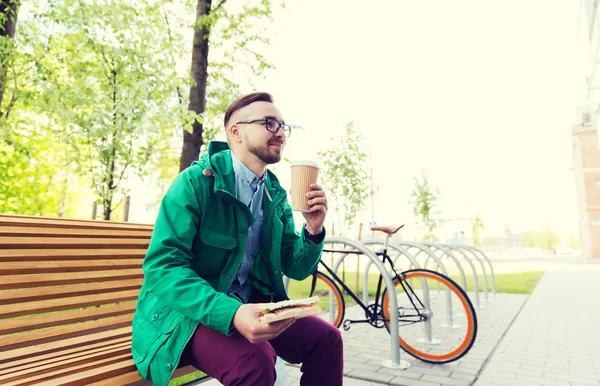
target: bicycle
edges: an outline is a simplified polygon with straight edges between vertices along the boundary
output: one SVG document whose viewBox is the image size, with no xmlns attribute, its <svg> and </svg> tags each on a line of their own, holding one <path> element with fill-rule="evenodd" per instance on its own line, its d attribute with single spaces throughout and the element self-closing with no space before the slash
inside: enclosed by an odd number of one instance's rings
<svg viewBox="0 0 600 386">
<path fill-rule="evenodd" d="M 390 265 L 398 303 L 398 309 L 400 332 L 399 345 L 405 352 L 422 361 L 439 364 L 456 361 L 467 353 L 475 342 L 477 331 L 477 318 L 473 305 L 464 290 L 450 278 L 438 272 L 426 269 L 412 269 L 401 272 L 397 271 L 388 253 L 389 238 L 401 229 L 403 225 L 397 228 L 389 227 L 372 227 L 371 231 L 380 231 L 387 234 L 383 249 L 374 253 L 381 258 L 383 263 Z M 319 302 L 322 308 L 329 306 L 328 316 L 324 316 L 338 328 L 343 325 L 344 330 L 349 330 L 352 324 L 367 323 L 376 328 L 385 328 L 390 332 L 390 316 L 388 288 L 382 288 L 383 276 L 379 274 L 373 303 L 366 305 L 321 258 L 320 264 L 328 273 L 321 272 L 318 267 L 306 281 L 310 281 L 309 293 L 302 293 L 298 296 L 319 296 L 328 300 Z M 348 295 L 365 313 L 365 319 L 344 319 L 346 310 L 344 295 L 340 286 Z M 339 253 L 361 255 L 361 251 L 324 249 L 324 253 Z M 444 339 L 433 338 L 434 322 L 446 321 L 434 331 Z M 305 288 L 307 283 L 297 282 L 300 288 Z M 459 331 L 463 326 L 456 322 L 465 322 L 464 332 Z M 437 289 L 437 296 L 431 296 L 432 289 Z M 420 333 L 420 325 L 423 327 L 424 336 Z M 419 326 L 415 329 L 407 330 L 410 326 Z M 442 315 L 446 306 L 445 320 Z M 457 297 L 456 307 L 452 302 Z"/>
</svg>

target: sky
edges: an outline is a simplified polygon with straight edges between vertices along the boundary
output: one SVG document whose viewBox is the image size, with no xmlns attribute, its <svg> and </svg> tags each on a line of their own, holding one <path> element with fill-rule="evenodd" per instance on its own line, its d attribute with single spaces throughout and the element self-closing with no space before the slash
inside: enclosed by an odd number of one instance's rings
<svg viewBox="0 0 600 386">
<path fill-rule="evenodd" d="M 332 146 L 328 138 L 341 136 L 347 122 L 351 121 L 364 138 L 361 147 L 370 157 L 374 182 L 378 189 L 374 202 L 374 218 L 369 204 L 359 220 L 367 223 L 373 219 L 380 225 L 407 223 L 406 234 L 415 228 L 409 197 L 416 176 L 426 173 L 432 185 L 440 190 L 441 217 L 447 219 L 444 232 L 469 231 L 468 221 L 454 221 L 482 215 L 486 235 L 502 235 L 506 225 L 515 233 L 549 226 L 564 237 L 578 236 L 575 187 L 572 171 L 571 131 L 577 106 L 584 99 L 583 88 L 589 65 L 585 54 L 590 47 L 582 33 L 586 27 L 580 24 L 581 9 L 577 1 L 562 0 L 494 1 L 468 0 L 422 2 L 393 0 L 295 0 L 287 2 L 285 9 L 277 9 L 267 32 L 271 44 L 261 51 L 276 67 L 261 79 L 253 79 L 254 87 L 272 94 L 286 121 L 304 128 L 293 132 L 284 151 L 290 160 L 305 159 L 319 161 L 317 151 Z M 289 169 L 281 165 L 275 168 L 284 185 L 289 186 Z"/>
<path fill-rule="evenodd" d="M 507 224 L 514 233 L 548 226 L 566 235 L 578 235 L 574 178 L 572 172 L 571 130 L 585 80 L 585 42 L 580 33 L 586 26 L 579 24 L 580 8 L 576 1 L 445 1 L 423 2 L 388 0 L 372 1 L 300 0 L 287 3 L 287 9 L 276 13 L 267 57 L 275 64 L 276 70 L 257 86 L 272 93 L 287 122 L 301 125 L 306 130 L 293 132 L 285 153 L 290 159 L 315 158 L 317 150 L 329 147 L 328 137 L 340 136 L 346 122 L 352 121 L 364 137 L 363 148 L 372 158 L 373 176 L 377 189 L 374 220 L 379 224 L 408 223 L 407 228 L 414 227 L 413 216 L 408 199 L 416 176 L 427 172 L 431 184 L 439 189 L 441 216 L 449 220 L 482 216 L 488 234 L 501 234 Z M 467 225 L 464 221 L 447 221 L 459 230 Z"/>
</svg>

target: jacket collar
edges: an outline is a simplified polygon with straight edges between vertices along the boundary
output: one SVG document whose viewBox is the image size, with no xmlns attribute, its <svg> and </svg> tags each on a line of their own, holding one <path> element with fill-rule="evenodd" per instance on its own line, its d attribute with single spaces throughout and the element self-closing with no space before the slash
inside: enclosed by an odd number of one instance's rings
<svg viewBox="0 0 600 386">
<path fill-rule="evenodd" d="M 235 174 L 233 168 L 231 156 L 231 151 L 226 142 L 218 141 L 210 141 L 208 148 L 208 154 L 202 157 L 207 157 L 209 163 L 209 167 L 215 179 L 214 188 L 215 192 L 220 191 L 227 193 L 235 198 Z M 286 195 L 285 191 L 281 186 L 278 179 L 271 171 L 267 169 L 265 177 L 265 187 L 273 201 L 277 201 L 281 195 Z"/>
</svg>

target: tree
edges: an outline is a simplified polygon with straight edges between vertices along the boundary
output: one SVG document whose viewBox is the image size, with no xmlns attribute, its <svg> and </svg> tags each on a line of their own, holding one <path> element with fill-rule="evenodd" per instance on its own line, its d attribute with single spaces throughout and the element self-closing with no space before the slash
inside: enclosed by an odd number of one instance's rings
<svg viewBox="0 0 600 386">
<path fill-rule="evenodd" d="M 482 220 L 479 214 L 478 213 L 474 220 L 472 220 L 472 224 L 473 240 L 474 246 L 480 246 L 482 242 L 481 240 L 481 236 L 480 231 L 485 228 Z"/>
<path fill-rule="evenodd" d="M 256 51 L 256 43 L 266 43 L 262 30 L 254 23 L 257 19 L 271 17 L 271 0 L 259 0 L 256 6 L 247 5 L 227 8 L 226 0 L 221 0 L 216 4 L 209 0 L 198 0 L 194 30 L 191 72 L 193 81 L 189 94 L 189 110 L 201 118 L 194 120 L 191 129 L 183 131 L 183 143 L 180 160 L 180 171 L 190 166 L 192 162 L 198 159 L 201 147 L 205 143 L 204 126 L 208 118 L 205 113 L 207 101 L 212 102 L 218 109 L 210 109 L 208 117 L 215 118 L 215 110 L 222 113 L 231 97 L 239 92 L 238 86 L 228 78 L 226 74 L 233 71 L 232 63 L 243 64 L 245 60 L 253 74 L 260 74 L 271 67 L 270 63 Z M 230 49 L 223 52 L 223 61 L 211 60 L 209 66 L 209 48 L 224 48 L 225 41 Z"/>
<path fill-rule="evenodd" d="M 360 149 L 361 136 L 355 132 L 353 122 L 348 122 L 345 133 L 341 138 L 331 139 L 332 144 L 339 143 L 339 147 L 334 145 L 327 150 L 321 150 L 318 154 L 324 164 L 321 170 L 323 184 L 326 189 L 333 197 L 336 205 L 330 205 L 337 217 L 343 224 L 345 230 L 354 223 L 357 214 L 364 206 L 370 195 L 371 187 L 368 174 L 365 169 L 365 163 L 368 155 Z"/>
<path fill-rule="evenodd" d="M 413 213 L 416 217 L 417 227 L 425 231 L 424 241 L 435 241 L 438 239 L 433 232 L 441 225 L 442 221 L 439 217 L 440 213 L 437 207 L 440 192 L 439 189 L 430 186 L 427 175 L 423 172 L 421 178 L 414 177 L 415 184 L 411 193 L 411 198 L 409 201 L 413 209 Z"/>
<path fill-rule="evenodd" d="M 29 21 L 20 22 L 18 31 L 15 24 L 20 1 L 2 1 L 0 5 L 2 20 L 0 34 L 0 99 L 5 103 L 0 102 L 0 174 L 3 179 L 0 189 L 0 212 L 36 215 L 62 215 L 68 211 L 64 204 L 67 196 L 72 192 L 64 183 L 66 179 L 63 168 L 65 164 L 65 147 L 60 136 L 53 131 L 53 124 L 46 112 L 47 95 L 37 82 L 45 77 L 42 62 L 45 57 L 46 44 L 39 27 Z M 38 6 L 30 6 L 31 19 L 37 23 L 44 17 Z"/>
<path fill-rule="evenodd" d="M 3 99 L 8 76 L 8 70 L 13 67 L 14 45 L 14 37 L 16 29 L 18 11 L 20 4 L 20 0 L 0 0 L 0 119 L 8 113 L 15 102 L 12 98 L 7 107 L 3 109 Z"/>
<path fill-rule="evenodd" d="M 63 126 L 62 134 L 74 151 L 72 161 L 78 169 L 87 173 L 102 205 L 104 219 L 109 220 L 113 211 L 120 203 L 114 200 L 119 195 L 123 196 L 125 191 L 121 184 L 132 170 L 144 176 L 145 166 L 153 155 L 155 147 L 161 140 L 161 129 L 167 127 L 174 128 L 182 124 L 173 121 L 173 117 L 181 117 L 181 107 L 177 100 L 177 87 L 183 83 L 174 68 L 170 49 L 174 49 L 164 29 L 165 15 L 160 1 L 137 2 L 133 1 L 101 0 L 92 2 L 80 0 L 66 0 L 53 7 L 52 22 L 58 25 L 50 49 L 47 80 L 44 86 L 50 95 L 53 115 Z M 75 53 L 77 59 L 64 60 Z"/>
<path fill-rule="evenodd" d="M 571 236 L 569 240 L 569 247 L 575 250 L 579 249 L 580 247 L 580 242 L 579 238 L 575 236 Z"/>
<path fill-rule="evenodd" d="M 530 247 L 537 247 L 545 251 L 549 251 L 558 246 L 560 240 L 557 232 L 550 228 L 546 226 L 540 231 L 532 230 L 528 231 L 524 241 L 524 245 Z"/>
</svg>

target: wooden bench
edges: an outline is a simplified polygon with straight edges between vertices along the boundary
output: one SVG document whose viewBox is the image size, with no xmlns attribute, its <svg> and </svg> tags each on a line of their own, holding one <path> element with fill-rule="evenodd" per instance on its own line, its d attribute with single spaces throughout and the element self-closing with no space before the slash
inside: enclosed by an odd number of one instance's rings
<svg viewBox="0 0 600 386">
<path fill-rule="evenodd" d="M 0 215 L 0 385 L 108 385 L 145 384 L 137 371 L 131 356 L 131 322 L 140 288 L 143 281 L 142 262 L 151 237 L 152 225 L 21 216 Z M 197 370 L 190 366 L 177 369 L 175 377 Z"/>
</svg>

